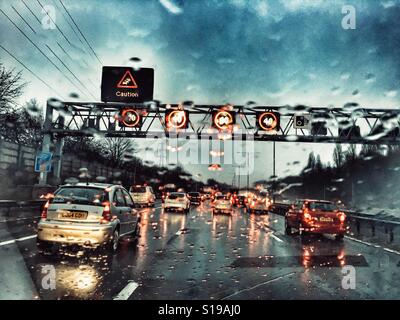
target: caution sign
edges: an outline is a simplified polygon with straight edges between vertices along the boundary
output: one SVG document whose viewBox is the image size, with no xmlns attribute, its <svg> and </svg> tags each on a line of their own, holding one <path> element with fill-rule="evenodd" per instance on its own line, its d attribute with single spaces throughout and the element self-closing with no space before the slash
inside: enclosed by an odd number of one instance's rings
<svg viewBox="0 0 400 320">
<path fill-rule="evenodd" d="M 127 70 L 124 75 L 121 79 L 117 86 L 118 88 L 131 89 L 137 89 L 138 87 L 130 71 L 128 70 Z"/>
<path fill-rule="evenodd" d="M 102 71 L 101 100 L 105 102 L 136 103 L 140 103 L 153 100 L 154 82 L 154 69 L 150 68 L 141 68 L 137 70 L 127 67 L 117 67 L 105 66 Z"/>
</svg>

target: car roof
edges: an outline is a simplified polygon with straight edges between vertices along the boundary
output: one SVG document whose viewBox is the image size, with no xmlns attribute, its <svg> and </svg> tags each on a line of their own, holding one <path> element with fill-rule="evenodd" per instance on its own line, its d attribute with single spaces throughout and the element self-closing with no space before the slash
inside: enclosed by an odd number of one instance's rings
<svg viewBox="0 0 400 320">
<path fill-rule="evenodd" d="M 61 185 L 60 188 L 63 187 L 82 187 L 97 188 L 104 189 L 114 187 L 121 187 L 121 185 L 112 184 L 100 183 L 92 183 L 88 182 L 90 183 L 85 183 L 69 184 Z"/>
<path fill-rule="evenodd" d="M 313 202 L 328 203 L 334 203 L 331 201 L 324 200 L 310 199 L 299 199 L 299 201 L 306 202 Z"/>
</svg>

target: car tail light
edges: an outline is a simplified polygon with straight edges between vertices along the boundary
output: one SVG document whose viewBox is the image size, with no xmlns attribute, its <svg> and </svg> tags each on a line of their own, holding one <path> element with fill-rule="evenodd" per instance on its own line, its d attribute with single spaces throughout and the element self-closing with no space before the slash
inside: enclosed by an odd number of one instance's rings
<svg viewBox="0 0 400 320">
<path fill-rule="evenodd" d="M 339 215 L 339 221 L 342 223 L 344 223 L 346 219 L 346 217 L 345 213 L 341 212 L 337 215 Z"/>
<path fill-rule="evenodd" d="M 47 219 L 48 208 L 50 203 L 48 200 L 45 204 L 41 213 L 41 219 Z"/>
<path fill-rule="evenodd" d="M 303 216 L 304 220 L 309 221 L 313 218 L 312 217 L 311 214 L 310 214 L 308 209 L 306 208 L 304 209 L 303 210 Z"/>
<path fill-rule="evenodd" d="M 103 202 L 103 211 L 102 216 L 101 223 L 107 223 L 111 221 L 111 213 L 110 206 L 109 202 L 105 202 L 104 204 Z"/>
</svg>

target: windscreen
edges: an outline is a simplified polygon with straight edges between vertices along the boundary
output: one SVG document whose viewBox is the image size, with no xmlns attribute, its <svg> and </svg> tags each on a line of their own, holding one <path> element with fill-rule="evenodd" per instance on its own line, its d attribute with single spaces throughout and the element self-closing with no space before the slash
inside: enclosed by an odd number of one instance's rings
<svg viewBox="0 0 400 320">
<path fill-rule="evenodd" d="M 199 193 L 195 192 L 191 192 L 187 194 L 191 197 L 198 197 L 201 195 Z"/>
<path fill-rule="evenodd" d="M 173 199 L 184 198 L 185 194 L 183 193 L 172 193 L 174 194 L 170 194 L 168 197 L 168 199 L 175 200 Z"/>
<path fill-rule="evenodd" d="M 309 208 L 312 210 L 330 211 L 334 211 L 337 210 L 337 206 L 333 203 L 325 202 L 312 202 L 309 204 Z"/>
<path fill-rule="evenodd" d="M 102 205 L 102 202 L 108 201 L 108 194 L 105 190 L 100 188 L 82 187 L 65 187 L 58 190 L 55 194 L 52 203 L 64 203 L 79 204 Z"/>
<path fill-rule="evenodd" d="M 132 185 L 131 190 L 130 192 L 135 193 L 146 193 L 146 187 L 138 186 L 133 186 Z"/>
</svg>

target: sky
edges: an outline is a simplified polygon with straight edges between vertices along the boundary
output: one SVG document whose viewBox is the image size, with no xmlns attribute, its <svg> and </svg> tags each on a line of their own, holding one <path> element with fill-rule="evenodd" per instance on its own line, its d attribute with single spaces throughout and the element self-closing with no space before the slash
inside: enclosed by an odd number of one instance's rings
<svg viewBox="0 0 400 320">
<path fill-rule="evenodd" d="M 342 106 L 348 102 L 356 102 L 365 107 L 395 108 L 399 106 L 400 65 L 398 59 L 400 55 L 400 0 L 229 0 L 225 1 L 211 0 L 141 0 L 62 0 L 100 61 L 96 57 L 63 9 L 59 0 L 23 0 L 0 0 L 0 7 L 33 42 L 47 54 L 62 71 L 58 71 L 11 23 L 0 11 L 0 43 L 53 88 L 50 89 L 24 69 L 24 78 L 29 82 L 20 103 L 35 97 L 43 105 L 50 96 L 73 101 L 69 95 L 77 92 L 79 101 L 100 101 L 101 65 L 128 65 L 131 57 L 141 58 L 140 66 L 155 68 L 155 99 L 168 103 L 176 103 L 188 100 L 203 104 L 243 104 L 251 100 L 263 105 L 277 105 Z M 321 144 L 302 144 L 286 142 L 276 144 L 278 177 L 297 173 L 303 168 L 310 151 L 320 154 L 325 163 L 330 162 L 333 146 Z M 256 144 L 252 153 L 255 164 L 250 181 L 268 178 L 272 173 L 272 143 L 261 142 Z M 228 183 L 232 182 L 233 166 L 226 165 L 221 172 L 208 172 L 208 165 L 191 164 L 184 167 L 204 179 L 215 177 Z M 343 30 L 342 21 L 346 14 L 342 12 L 344 5 L 354 6 L 356 15 L 356 29 Z M 0 48 L 0 61 L 8 68 L 25 69 Z M 54 12 L 54 20 L 59 29 L 48 29 L 48 20 L 40 5 Z M 68 72 L 46 46 L 50 47 L 73 73 Z M 146 140 L 137 143 L 142 150 L 153 143 Z M 29 26 L 22 19 L 17 12 L 22 16 Z"/>
</svg>

